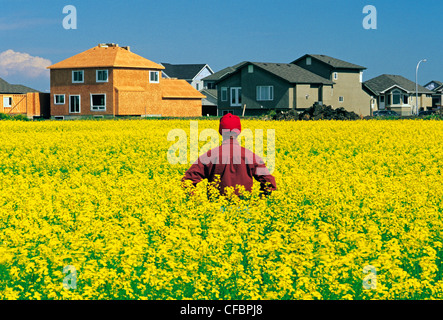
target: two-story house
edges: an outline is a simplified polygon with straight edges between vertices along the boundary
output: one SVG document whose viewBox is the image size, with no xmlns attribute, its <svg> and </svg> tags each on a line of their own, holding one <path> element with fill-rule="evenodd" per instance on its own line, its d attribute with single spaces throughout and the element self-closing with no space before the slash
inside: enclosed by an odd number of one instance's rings
<svg viewBox="0 0 443 320">
<path fill-rule="evenodd" d="M 201 116 L 201 99 L 205 97 L 184 80 L 170 79 L 162 79 L 161 73 L 164 67 L 140 56 L 130 51 L 130 47 L 121 47 L 116 44 L 99 44 L 99 45 L 48 67 L 50 69 L 51 117 L 66 118 L 76 118 L 84 116 L 112 117 L 117 116 Z"/>
<path fill-rule="evenodd" d="M 234 66 L 223 69 L 202 80 L 208 88 L 216 88 L 217 94 L 219 115 L 229 112 L 241 115 L 251 115 L 267 113 L 271 110 L 282 111 L 292 109 L 300 111 L 310 107 L 317 102 L 329 105 L 335 108 L 342 107 L 349 111 L 353 111 L 362 116 L 370 115 L 371 97 L 363 88 L 362 83 L 363 71 L 367 68 L 323 55 L 306 55 L 290 63 L 268 63 L 244 61 Z"/>
<path fill-rule="evenodd" d="M 323 103 L 331 106 L 335 108 L 342 107 L 349 111 L 365 116 L 370 114 L 371 100 L 370 96 L 363 88 L 363 73 L 366 68 L 362 66 L 358 65 L 325 55 L 311 54 L 307 54 L 292 62 L 293 63 L 322 77 L 334 82 L 330 92 L 323 95 Z"/>
</svg>

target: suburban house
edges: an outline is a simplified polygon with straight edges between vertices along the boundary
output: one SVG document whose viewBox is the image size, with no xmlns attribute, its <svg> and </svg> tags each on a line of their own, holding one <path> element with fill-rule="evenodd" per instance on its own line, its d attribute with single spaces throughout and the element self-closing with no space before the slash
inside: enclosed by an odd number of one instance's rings
<svg viewBox="0 0 443 320">
<path fill-rule="evenodd" d="M 50 69 L 51 113 L 51 118 L 76 118 L 85 116 L 102 117 L 129 116 L 161 116 L 165 117 L 174 116 L 186 117 L 191 116 L 202 116 L 202 100 L 205 96 L 200 93 L 184 80 L 174 79 L 164 79 L 161 74 L 165 67 L 142 57 L 130 51 L 130 47 L 121 47 L 113 43 L 99 45 L 48 67 Z"/>
<path fill-rule="evenodd" d="M 161 63 L 162 66 L 164 66 L 164 70 L 162 72 L 162 77 L 166 78 L 170 78 L 181 79 L 185 80 L 192 85 L 195 89 L 199 91 L 203 89 L 204 87 L 202 79 L 214 73 L 210 67 L 206 64 L 177 64 Z"/>
<path fill-rule="evenodd" d="M 31 88 L 21 85 L 10 84 L 6 81 L 0 78 L 0 113 L 3 113 L 11 115 L 16 115 L 21 114 L 27 116 L 28 118 L 49 117 L 49 93 L 43 93 Z"/>
<path fill-rule="evenodd" d="M 270 110 L 282 111 L 292 109 L 300 111 L 310 107 L 317 102 L 329 105 L 335 108 L 342 107 L 363 116 L 370 115 L 370 95 L 363 89 L 362 78 L 363 71 L 367 68 L 323 55 L 306 55 L 290 63 L 269 63 L 244 61 L 234 66 L 223 69 L 203 79 L 205 87 L 217 89 L 219 116 L 231 111 L 240 115 L 253 115 L 266 113 Z"/>
<path fill-rule="evenodd" d="M 313 54 L 307 54 L 291 62 L 324 78 L 334 82 L 331 91 L 324 94 L 321 101 L 326 105 L 330 105 L 334 108 L 344 107 L 347 111 L 352 111 L 362 116 L 370 115 L 370 97 L 363 88 L 363 73 L 366 68 L 362 66 L 358 65 L 325 55 Z"/>
<path fill-rule="evenodd" d="M 373 110 L 377 110 L 390 109 L 402 115 L 409 115 L 413 114 L 416 104 L 416 86 L 415 82 L 409 80 L 399 75 L 392 75 L 384 74 L 364 82 L 363 84 L 369 95 L 371 95 Z M 419 85 L 418 88 L 418 103 L 419 109 L 426 110 L 432 106 L 432 95 L 434 92 Z"/>
<path fill-rule="evenodd" d="M 433 91 L 432 98 L 432 107 L 434 108 L 441 107 L 443 104 L 443 83 L 439 81 L 434 80 L 423 86 L 427 89 Z"/>
<path fill-rule="evenodd" d="M 226 73 L 216 82 L 217 88 L 218 103 L 219 115 L 223 115 L 229 112 L 238 115 L 257 115 L 266 113 L 271 109 L 278 110 L 299 109 L 311 107 L 316 101 L 321 101 L 325 91 L 329 92 L 332 88 L 333 82 L 315 74 L 294 64 L 278 63 L 246 62 L 237 65 L 236 69 Z"/>
</svg>

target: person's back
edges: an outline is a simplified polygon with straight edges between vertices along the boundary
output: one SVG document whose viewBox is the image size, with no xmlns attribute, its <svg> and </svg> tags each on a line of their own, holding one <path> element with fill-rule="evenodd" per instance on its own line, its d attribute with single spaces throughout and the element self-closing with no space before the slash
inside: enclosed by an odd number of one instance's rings
<svg viewBox="0 0 443 320">
<path fill-rule="evenodd" d="M 225 194 L 226 187 L 234 187 L 237 195 L 239 191 L 237 185 L 244 186 L 245 191 L 252 191 L 253 181 L 254 178 L 261 183 L 261 190 L 264 194 L 268 194 L 272 191 L 276 190 L 276 184 L 275 179 L 270 173 L 261 157 L 258 156 L 251 151 L 240 146 L 236 138 L 241 131 L 241 123 L 238 117 L 231 114 L 228 114 L 221 118 L 219 132 L 223 137 L 223 142 L 220 146 L 211 150 L 199 157 L 195 163 L 186 171 L 182 181 L 190 180 L 195 185 L 204 179 L 208 179 L 209 182 L 214 182 L 219 177 L 219 183 L 217 186 L 221 194 Z"/>
</svg>

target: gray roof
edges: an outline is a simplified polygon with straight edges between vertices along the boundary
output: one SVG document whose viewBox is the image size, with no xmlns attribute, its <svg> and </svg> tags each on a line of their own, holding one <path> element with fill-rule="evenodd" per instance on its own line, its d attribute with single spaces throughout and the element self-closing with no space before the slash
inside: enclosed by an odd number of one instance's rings
<svg viewBox="0 0 443 320">
<path fill-rule="evenodd" d="M 357 69 L 362 70 L 366 69 L 365 67 L 351 63 L 335 58 L 326 55 L 312 54 L 307 54 L 302 57 L 292 62 L 293 63 L 295 63 L 309 56 L 318 60 L 336 69 Z"/>
<path fill-rule="evenodd" d="M 375 94 L 379 95 L 381 93 L 394 86 L 400 87 L 410 93 L 414 93 L 416 89 L 415 82 L 409 80 L 399 75 L 392 75 L 384 74 L 379 76 L 372 79 L 368 80 L 363 83 L 367 88 Z M 434 92 L 427 89 L 422 86 L 418 85 L 418 93 L 431 94 Z"/>
<path fill-rule="evenodd" d="M 223 78 L 227 75 L 237 71 L 239 67 L 240 67 L 247 63 L 248 62 L 244 61 L 231 67 L 228 67 L 218 71 L 211 75 L 202 79 L 205 81 L 218 81 Z"/>
<path fill-rule="evenodd" d="M 0 94 L 22 94 L 30 92 L 38 92 L 40 91 L 21 85 L 10 84 L 4 80 L 5 79 L 0 78 Z"/>
<path fill-rule="evenodd" d="M 211 96 L 216 99 L 217 99 L 218 93 L 217 94 L 217 89 L 204 89 L 200 91 L 203 95 L 210 96 Z"/>
<path fill-rule="evenodd" d="M 205 81 L 210 80 L 215 81 L 219 81 L 225 78 L 238 71 L 245 66 L 251 64 L 256 66 L 288 82 L 293 84 L 297 83 L 304 84 L 312 83 L 319 84 L 326 84 L 330 85 L 334 84 L 333 82 L 309 71 L 294 64 L 282 63 L 275 63 L 253 62 L 244 61 L 234 66 L 223 69 L 219 71 L 208 77 L 204 78 Z"/>
<path fill-rule="evenodd" d="M 206 65 L 207 64 L 177 64 L 161 63 L 165 68 L 162 72 L 168 76 L 168 77 L 173 78 L 188 80 L 193 80 L 198 74 Z"/>
<path fill-rule="evenodd" d="M 306 84 L 310 83 L 321 84 L 326 84 L 331 85 L 335 83 L 327 79 L 322 77 L 294 64 L 278 63 L 270 63 L 252 62 L 250 63 L 261 68 L 283 79 L 290 83 L 295 83 Z"/>
</svg>

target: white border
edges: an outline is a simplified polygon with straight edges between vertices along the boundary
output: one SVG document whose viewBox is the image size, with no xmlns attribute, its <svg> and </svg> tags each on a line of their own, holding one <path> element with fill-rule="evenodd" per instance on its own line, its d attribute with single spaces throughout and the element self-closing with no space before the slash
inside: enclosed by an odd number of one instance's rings
<svg viewBox="0 0 443 320">
<path fill-rule="evenodd" d="M 104 93 L 90 93 L 90 110 L 94 112 L 106 111 L 106 106 L 107 106 L 106 102 L 107 98 L 106 100 L 106 94 Z M 104 97 L 104 109 L 100 109 L 94 110 L 93 107 L 93 101 L 92 96 L 95 95 L 103 95 Z"/>
</svg>

